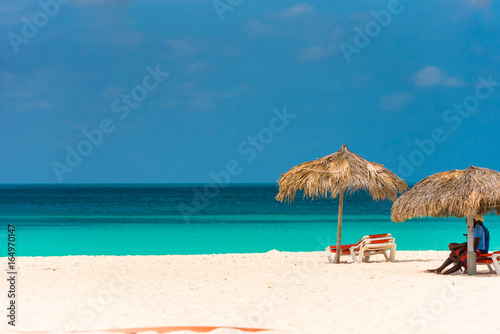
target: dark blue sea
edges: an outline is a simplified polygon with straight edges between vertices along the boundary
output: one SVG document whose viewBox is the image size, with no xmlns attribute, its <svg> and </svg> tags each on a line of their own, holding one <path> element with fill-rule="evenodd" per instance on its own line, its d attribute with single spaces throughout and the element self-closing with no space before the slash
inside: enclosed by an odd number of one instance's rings
<svg viewBox="0 0 500 334">
<path fill-rule="evenodd" d="M 150 255 L 266 252 L 273 249 L 284 251 L 316 251 L 336 242 L 338 200 L 326 199 L 314 200 L 298 198 L 291 204 L 276 202 L 275 197 L 279 189 L 273 184 L 232 185 L 218 188 L 201 185 L 0 185 L 0 240 L 6 257 L 7 225 L 15 226 L 17 256 L 110 255 Z M 464 242 L 466 229 L 465 219 L 426 218 L 409 220 L 403 223 L 395 223 L 390 220 L 391 201 L 374 201 L 364 192 L 347 195 L 344 204 L 342 243 L 354 243 L 363 235 L 390 232 L 395 237 L 399 250 L 445 250 L 449 242 Z M 492 249 L 500 249 L 500 219 L 496 216 L 485 216 L 485 225 L 490 229 Z"/>
</svg>

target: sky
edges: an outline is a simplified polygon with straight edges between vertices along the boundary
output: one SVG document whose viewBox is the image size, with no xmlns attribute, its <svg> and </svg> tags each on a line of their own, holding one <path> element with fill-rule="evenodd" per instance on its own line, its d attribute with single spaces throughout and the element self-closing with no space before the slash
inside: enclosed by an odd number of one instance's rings
<svg viewBox="0 0 500 334">
<path fill-rule="evenodd" d="M 498 121 L 500 100 L 500 2 L 481 0 L 362 1 L 166 0 L 121 1 L 115 0 L 20 0 L 0 2 L 0 183 L 229 183 L 274 182 L 293 166 L 336 152 L 343 144 L 367 160 L 380 163 L 408 182 L 414 182 L 439 171 L 477 166 L 500 170 Z"/>
</svg>

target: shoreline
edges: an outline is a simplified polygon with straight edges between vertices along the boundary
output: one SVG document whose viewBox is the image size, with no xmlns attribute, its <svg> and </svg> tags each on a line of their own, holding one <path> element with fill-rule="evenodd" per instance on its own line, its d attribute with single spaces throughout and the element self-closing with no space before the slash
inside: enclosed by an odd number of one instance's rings
<svg viewBox="0 0 500 334">
<path fill-rule="evenodd" d="M 479 275 L 471 277 L 460 274 L 441 276 L 423 272 L 439 265 L 447 256 L 447 251 L 397 251 L 395 262 L 386 262 L 382 255 L 373 256 L 370 263 L 352 264 L 350 257 L 344 256 L 340 265 L 330 264 L 324 251 L 314 252 L 281 252 L 274 250 L 263 253 L 186 255 L 17 257 L 19 315 L 16 331 L 48 331 L 61 334 L 68 330 L 97 330 L 117 328 L 143 328 L 173 326 L 215 326 L 265 328 L 280 330 L 271 333 L 309 333 L 358 332 L 368 330 L 375 333 L 435 333 L 459 331 L 478 315 L 470 309 L 498 310 L 498 276 L 487 273 L 485 265 L 478 268 Z M 500 329 L 500 324 L 491 321 L 481 321 L 476 325 L 477 333 L 492 332 L 492 328 Z M 213 333 L 245 333 L 228 329 L 216 329 Z M 4 269 L 7 261 L 5 256 L 0 262 Z M 5 295 L 2 299 L 5 306 L 7 301 Z M 178 333 L 195 333 L 189 330 Z"/>
<path fill-rule="evenodd" d="M 306 253 L 322 253 L 326 254 L 324 250 L 318 251 L 284 251 L 273 249 L 268 251 L 262 252 L 247 252 L 237 253 L 233 252 L 227 253 L 208 253 L 186 254 L 158 254 L 134 255 L 130 254 L 124 255 L 91 254 L 65 255 L 46 255 L 48 256 L 40 255 L 24 255 L 16 256 L 16 259 L 23 258 L 54 258 L 77 257 L 154 257 L 177 256 L 201 256 L 224 255 L 243 255 L 262 254 L 266 254 L 271 252 L 286 253 L 296 253 L 301 254 Z M 419 253 L 422 252 L 426 252 L 449 253 L 449 250 L 439 250 L 435 249 L 425 250 L 400 250 L 398 249 L 397 253 L 410 252 L 415 252 Z M 341 261 L 348 262 L 352 262 L 348 256 L 341 257 Z M 0 256 L 0 260 L 9 258 L 6 256 Z"/>
</svg>

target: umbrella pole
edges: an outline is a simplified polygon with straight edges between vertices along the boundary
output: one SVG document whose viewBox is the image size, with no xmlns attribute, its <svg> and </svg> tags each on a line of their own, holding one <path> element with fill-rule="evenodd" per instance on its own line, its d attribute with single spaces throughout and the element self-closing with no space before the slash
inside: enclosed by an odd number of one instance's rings
<svg viewBox="0 0 500 334">
<path fill-rule="evenodd" d="M 467 274 L 470 275 L 475 275 L 476 273 L 476 254 L 474 250 L 474 236 L 473 234 L 474 232 L 473 215 L 468 215 L 467 218 L 467 246 L 468 250 L 467 255 Z"/>
<path fill-rule="evenodd" d="M 342 219 L 343 199 L 343 189 L 340 193 L 339 198 L 338 220 L 337 241 L 336 251 L 334 261 L 334 263 L 340 263 L 341 248 L 341 239 Z"/>
</svg>

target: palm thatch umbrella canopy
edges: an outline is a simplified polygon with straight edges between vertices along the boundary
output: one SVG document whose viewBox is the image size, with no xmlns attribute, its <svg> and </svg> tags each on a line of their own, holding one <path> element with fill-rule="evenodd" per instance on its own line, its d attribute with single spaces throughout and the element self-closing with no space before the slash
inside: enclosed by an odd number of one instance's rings
<svg viewBox="0 0 500 334">
<path fill-rule="evenodd" d="M 438 173 L 430 176 L 420 181 L 410 190 L 399 197 L 393 205 L 391 217 L 393 221 L 399 222 L 416 217 L 428 216 L 433 217 L 467 217 L 468 233 L 468 251 L 472 259 L 468 258 L 468 274 L 475 274 L 475 254 L 473 250 L 473 226 L 472 217 L 475 213 L 482 214 L 494 211 L 500 215 L 500 172 L 493 170 L 471 166 L 464 170 L 455 170 Z"/>
<path fill-rule="evenodd" d="M 343 145 L 341 149 L 335 153 L 313 161 L 306 162 L 292 168 L 279 179 L 279 192 L 275 199 L 281 202 L 289 202 L 294 199 L 297 190 L 303 191 L 304 197 L 309 197 L 313 199 L 320 197 L 329 197 L 333 199 L 340 195 L 339 200 L 337 242 L 337 249 L 340 249 L 342 220 L 343 196 L 346 191 L 353 192 L 362 189 L 368 191 L 374 200 L 381 199 L 388 199 L 395 200 L 398 193 L 408 188 L 405 182 L 387 169 L 383 165 L 367 161 L 348 150 L 347 146 Z M 334 263 L 339 263 L 340 252 L 336 252 Z"/>
</svg>

